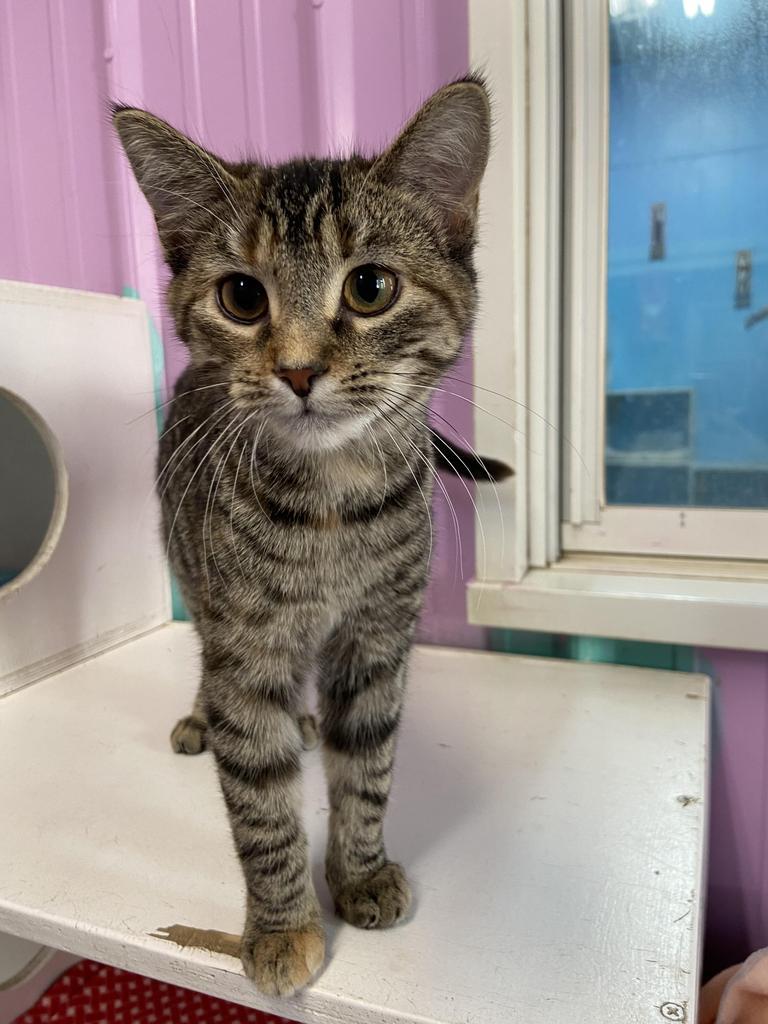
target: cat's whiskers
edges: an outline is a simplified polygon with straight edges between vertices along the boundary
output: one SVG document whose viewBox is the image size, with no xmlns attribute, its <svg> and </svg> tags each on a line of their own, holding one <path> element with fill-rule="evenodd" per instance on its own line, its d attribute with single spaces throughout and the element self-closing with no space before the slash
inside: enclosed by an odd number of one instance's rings
<svg viewBox="0 0 768 1024">
<path fill-rule="evenodd" d="M 221 481 L 226 470 L 227 463 L 240 432 L 245 425 L 257 412 L 253 411 L 243 420 L 237 420 L 232 424 L 228 424 L 221 437 L 222 455 L 213 472 L 206 502 L 202 528 L 203 550 L 203 556 L 210 598 L 210 578 L 207 571 L 206 532 L 206 524 L 208 520 L 209 528 L 208 535 L 210 542 L 210 549 L 212 560 L 222 582 L 226 588 L 226 581 L 216 558 L 213 533 L 213 516 L 210 514 L 215 506 Z M 233 438 L 228 450 L 224 451 L 226 443 L 231 435 Z"/>
<path fill-rule="evenodd" d="M 126 422 L 126 425 L 131 425 L 148 416 L 154 414 L 172 404 L 181 398 L 194 393 L 217 387 L 221 387 L 238 381 L 228 379 L 223 381 L 200 386 L 178 394 L 163 402 L 154 404 L 150 409 L 145 412 Z"/>
<path fill-rule="evenodd" d="M 419 481 L 410 463 L 389 429 L 386 422 L 382 419 L 381 423 L 400 454 L 404 463 L 411 473 L 422 498 L 424 505 L 428 523 L 430 536 L 427 563 L 430 564 L 433 547 L 433 529 L 431 508 Z"/>
<path fill-rule="evenodd" d="M 183 464 L 194 449 L 211 432 L 208 431 L 194 443 L 186 454 L 179 462 L 165 483 L 162 490 L 158 494 L 158 488 L 163 476 L 169 468 L 172 461 L 181 451 L 205 425 L 215 415 L 222 410 L 222 404 L 217 404 L 212 413 L 196 427 L 176 447 L 156 477 L 151 487 L 142 500 L 138 522 L 142 521 L 151 498 L 156 494 L 160 504 L 165 493 L 179 467 Z M 224 403 L 224 412 L 234 404 L 234 399 Z M 164 436 L 177 424 L 173 424 L 160 436 Z M 182 422 L 179 419 L 176 423 Z"/>
<path fill-rule="evenodd" d="M 454 375 L 444 374 L 442 379 L 453 380 L 471 387 L 475 390 L 486 392 L 519 407 L 561 437 L 575 455 L 590 480 L 593 476 L 581 453 L 572 441 L 555 424 L 523 402 L 489 388 L 478 385 Z M 457 398 L 472 405 L 478 410 L 487 414 L 505 424 L 522 437 L 527 433 L 463 395 L 442 388 L 438 385 L 428 385 L 411 382 L 410 386 L 423 388 Z M 388 375 L 408 377 L 420 376 L 416 373 L 410 373 L 406 371 L 389 371 L 380 370 L 376 372 Z"/>
<path fill-rule="evenodd" d="M 372 442 L 377 449 L 383 472 L 383 481 L 382 496 L 378 511 L 374 518 L 378 520 L 386 498 L 388 484 L 386 462 L 383 452 L 370 424 L 366 422 L 365 428 L 369 434 Z"/>
<path fill-rule="evenodd" d="M 157 440 L 160 441 L 169 433 L 174 430 L 176 426 L 192 418 L 192 414 L 187 414 L 172 423 L 163 430 L 159 435 Z"/>
<path fill-rule="evenodd" d="M 227 436 L 229 426 L 227 426 L 224 432 L 220 437 L 216 438 L 201 460 L 192 474 L 185 487 L 175 511 L 169 532 L 166 547 L 166 558 L 168 558 L 174 530 L 177 522 L 180 511 L 192 484 L 210 455 L 223 438 Z M 207 436 L 213 428 L 212 426 L 205 436 Z"/>
<path fill-rule="evenodd" d="M 496 482 L 487 467 L 483 458 L 465 436 L 443 415 L 428 405 L 409 396 L 408 400 L 428 410 L 429 415 L 437 417 L 449 427 L 469 452 L 476 458 L 492 489 L 494 496 L 499 519 L 500 533 L 500 560 L 503 565 L 506 549 L 505 523 L 500 496 Z M 486 481 L 477 479 L 470 473 L 477 484 L 482 485 L 481 492 L 486 485 Z M 458 456 L 453 450 L 452 454 Z"/>
<path fill-rule="evenodd" d="M 212 598 L 211 586 L 211 582 L 208 564 L 209 558 L 207 547 L 206 530 L 212 493 L 214 486 L 218 469 L 223 465 L 224 454 L 215 468 L 211 478 L 205 504 L 202 525 L 203 559 L 203 567 L 206 579 L 206 584 L 209 600 Z M 214 556 L 213 561 L 223 584 L 224 578 Z M 213 545 L 212 526 L 209 531 L 211 543 L 211 552 L 213 552 Z M 216 440 L 221 440 L 226 436 L 231 424 L 228 424 L 222 437 Z"/>
<path fill-rule="evenodd" d="M 163 484 L 158 496 L 161 503 L 177 472 L 198 446 L 206 438 L 225 415 L 237 405 L 237 399 L 228 399 L 222 404 L 217 405 L 211 414 L 207 417 L 176 447 L 160 472 L 155 482 L 155 488 L 159 485 L 163 476 L 169 469 L 172 461 L 203 427 L 215 417 L 216 418 L 209 428 L 191 446 L 178 462 Z"/>
<path fill-rule="evenodd" d="M 249 476 L 252 493 L 262 513 L 268 521 L 272 522 L 271 518 L 264 508 L 257 492 L 254 480 L 254 465 L 259 442 L 266 425 L 266 419 L 257 432 L 255 439 L 252 443 L 249 464 Z M 258 471 L 256 468 L 255 473 L 260 485 L 260 480 L 258 476 Z"/>
<path fill-rule="evenodd" d="M 257 414 L 259 410 L 252 410 L 245 418 L 237 429 L 229 448 L 223 458 L 223 468 L 221 468 L 213 497 L 212 510 L 216 503 L 219 488 L 232 453 L 239 437 L 248 424 Z M 233 512 L 235 488 L 245 446 L 244 446 L 238 461 L 237 470 L 233 484 L 232 499 L 230 506 L 230 530 L 235 555 L 243 580 L 247 582 L 246 576 L 240 560 L 234 535 Z M 222 575 L 219 567 L 216 561 L 213 542 L 213 515 L 209 522 L 209 535 L 211 543 L 211 552 L 220 576 Z"/>
<path fill-rule="evenodd" d="M 524 430 L 520 429 L 510 422 L 487 409 L 465 396 L 441 387 L 437 384 L 424 384 L 416 382 L 412 378 L 417 375 L 403 371 L 387 371 L 379 370 L 378 372 L 385 375 L 410 378 L 407 386 L 428 391 L 435 394 L 442 394 L 456 398 L 472 406 L 479 411 L 487 414 L 507 426 L 516 434 L 524 439 L 526 435 Z M 512 399 L 508 400 L 527 409 L 525 405 Z"/>
<path fill-rule="evenodd" d="M 445 486 L 429 460 L 405 433 L 398 431 L 403 440 L 407 442 L 418 457 L 422 460 L 440 488 L 451 513 L 454 529 L 456 544 L 456 557 L 454 563 L 454 582 L 456 582 L 456 568 L 459 567 L 459 575 L 463 582 L 463 549 L 459 522 L 455 507 Z M 392 403 L 385 402 L 396 415 L 405 415 L 403 410 Z M 432 530 L 431 510 L 430 512 L 430 530 Z M 388 423 L 394 427 L 394 423 L 389 419 Z M 432 545 L 430 542 L 430 558 L 431 556 Z"/>
<path fill-rule="evenodd" d="M 428 403 L 422 402 L 410 396 L 405 396 L 379 385 L 380 389 L 418 406 L 431 415 L 437 417 L 449 427 L 469 452 L 476 458 L 493 490 L 497 508 L 499 520 L 501 543 L 501 561 L 503 565 L 506 548 L 504 517 L 498 489 L 492 475 L 486 467 L 482 457 L 464 435 L 459 432 L 447 418 L 432 408 Z M 452 454 L 467 471 L 475 483 L 485 487 L 486 482 L 476 478 L 457 451 L 452 450 Z M 441 437 L 427 424 L 427 429 L 437 437 Z M 477 521 L 482 531 L 483 528 L 479 512 Z M 474 511 L 478 512 L 476 504 Z"/>
<path fill-rule="evenodd" d="M 476 522 L 480 533 L 482 552 L 483 578 L 487 578 L 487 549 L 486 538 L 482 520 L 477 504 L 471 491 L 465 480 L 456 472 L 456 478 L 464 489 L 474 509 Z M 458 453 L 452 452 L 454 456 L 469 474 L 470 478 L 477 484 L 475 476 Z M 420 421 L 408 415 L 404 410 L 400 410 L 402 415 L 409 419 L 416 426 L 421 425 Z M 428 424 L 423 423 L 427 430 L 435 437 L 440 437 Z M 431 441 L 432 446 L 437 450 L 435 443 Z M 393 406 L 385 400 L 389 406 Z M 450 462 L 445 455 L 446 460 Z"/>
<path fill-rule="evenodd" d="M 240 557 L 234 530 L 234 516 L 236 492 L 238 479 L 243 457 L 247 447 L 244 443 L 241 448 L 240 454 L 237 465 L 232 488 L 232 496 L 230 510 L 230 532 L 234 553 L 244 582 L 247 583 L 247 579 Z"/>
<path fill-rule="evenodd" d="M 167 427 L 159 434 L 157 439 L 151 446 L 147 446 L 144 448 L 142 453 L 145 458 L 151 453 L 156 453 L 158 444 L 164 437 L 174 429 L 177 424 L 180 424 L 190 419 L 193 414 L 189 414 L 181 417 L 172 424 Z"/>
</svg>

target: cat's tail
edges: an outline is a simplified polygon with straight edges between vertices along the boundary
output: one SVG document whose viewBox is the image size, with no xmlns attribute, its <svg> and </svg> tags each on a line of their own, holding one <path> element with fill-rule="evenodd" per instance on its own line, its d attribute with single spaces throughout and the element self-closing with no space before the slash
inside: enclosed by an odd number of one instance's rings
<svg viewBox="0 0 768 1024">
<path fill-rule="evenodd" d="M 509 478 L 515 472 L 510 466 L 499 460 L 470 453 L 448 440 L 432 427 L 432 442 L 435 450 L 437 468 L 466 479 L 473 479 L 478 483 L 499 482 Z"/>
</svg>

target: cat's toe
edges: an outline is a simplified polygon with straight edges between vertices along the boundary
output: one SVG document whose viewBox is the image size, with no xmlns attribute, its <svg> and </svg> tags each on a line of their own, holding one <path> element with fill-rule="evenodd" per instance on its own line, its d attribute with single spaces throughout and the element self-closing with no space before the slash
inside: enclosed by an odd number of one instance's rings
<svg viewBox="0 0 768 1024">
<path fill-rule="evenodd" d="M 321 926 L 317 923 L 310 923 L 303 930 L 266 933 L 252 932 L 243 943 L 241 955 L 245 973 L 262 993 L 269 996 L 287 996 L 306 985 L 315 976 L 322 966 L 325 952 L 325 937 Z"/>
<path fill-rule="evenodd" d="M 411 902 L 411 892 L 404 870 L 399 864 L 388 862 L 367 879 L 352 883 L 339 889 L 334 895 L 336 911 L 347 922 L 357 927 L 370 929 L 391 927 L 407 915 Z"/>
<path fill-rule="evenodd" d="M 298 723 L 302 741 L 303 748 L 306 750 L 314 749 L 318 744 L 319 740 L 319 736 L 315 716 L 306 712 L 298 717 Z"/>
<path fill-rule="evenodd" d="M 172 731 L 170 739 L 173 750 L 177 753 L 191 755 L 199 754 L 206 749 L 206 723 L 195 716 L 186 716 L 178 721 Z"/>
</svg>

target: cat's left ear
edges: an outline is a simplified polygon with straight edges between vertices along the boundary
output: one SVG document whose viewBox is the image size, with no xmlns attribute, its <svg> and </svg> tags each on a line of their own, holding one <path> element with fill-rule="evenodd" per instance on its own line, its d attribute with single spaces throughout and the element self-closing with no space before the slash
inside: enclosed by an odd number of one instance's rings
<svg viewBox="0 0 768 1024">
<path fill-rule="evenodd" d="M 478 192 L 489 154 L 491 127 L 490 103 L 487 90 L 480 77 L 473 76 L 441 88 L 431 97 L 410 121 L 388 150 L 376 162 L 372 171 L 379 179 L 419 195 L 442 212 L 450 234 L 463 235 L 474 229 Z"/>
</svg>

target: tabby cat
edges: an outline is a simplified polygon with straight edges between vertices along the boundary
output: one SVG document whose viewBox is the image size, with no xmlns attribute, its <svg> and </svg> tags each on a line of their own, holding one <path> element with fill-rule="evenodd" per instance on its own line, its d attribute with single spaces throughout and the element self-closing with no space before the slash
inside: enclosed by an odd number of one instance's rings
<svg viewBox="0 0 768 1024">
<path fill-rule="evenodd" d="M 202 644 L 202 680 L 192 713 L 175 727 L 171 741 L 178 752 L 213 751 L 248 894 L 242 957 L 245 970 L 264 994 L 287 994 L 308 982 L 324 963 L 324 935 L 300 817 L 300 751 L 313 723 L 302 711 L 304 677 L 315 670 L 331 808 L 325 873 L 339 915 L 362 928 L 390 927 L 409 911 L 410 890 L 402 867 L 388 859 L 382 835 L 409 654 L 427 576 L 431 545 L 430 505 L 434 460 L 463 475 L 503 476 L 505 468 L 453 447 L 426 426 L 428 399 L 441 376 L 456 360 L 477 306 L 473 258 L 478 190 L 489 147 L 489 102 L 482 82 L 472 76 L 439 90 L 412 119 L 389 149 L 376 158 L 302 159 L 275 166 L 221 161 L 146 111 L 116 106 L 114 122 L 136 177 L 153 211 L 170 271 L 169 306 L 192 361 L 178 383 L 160 450 L 159 490 L 169 556 Z"/>
</svg>

